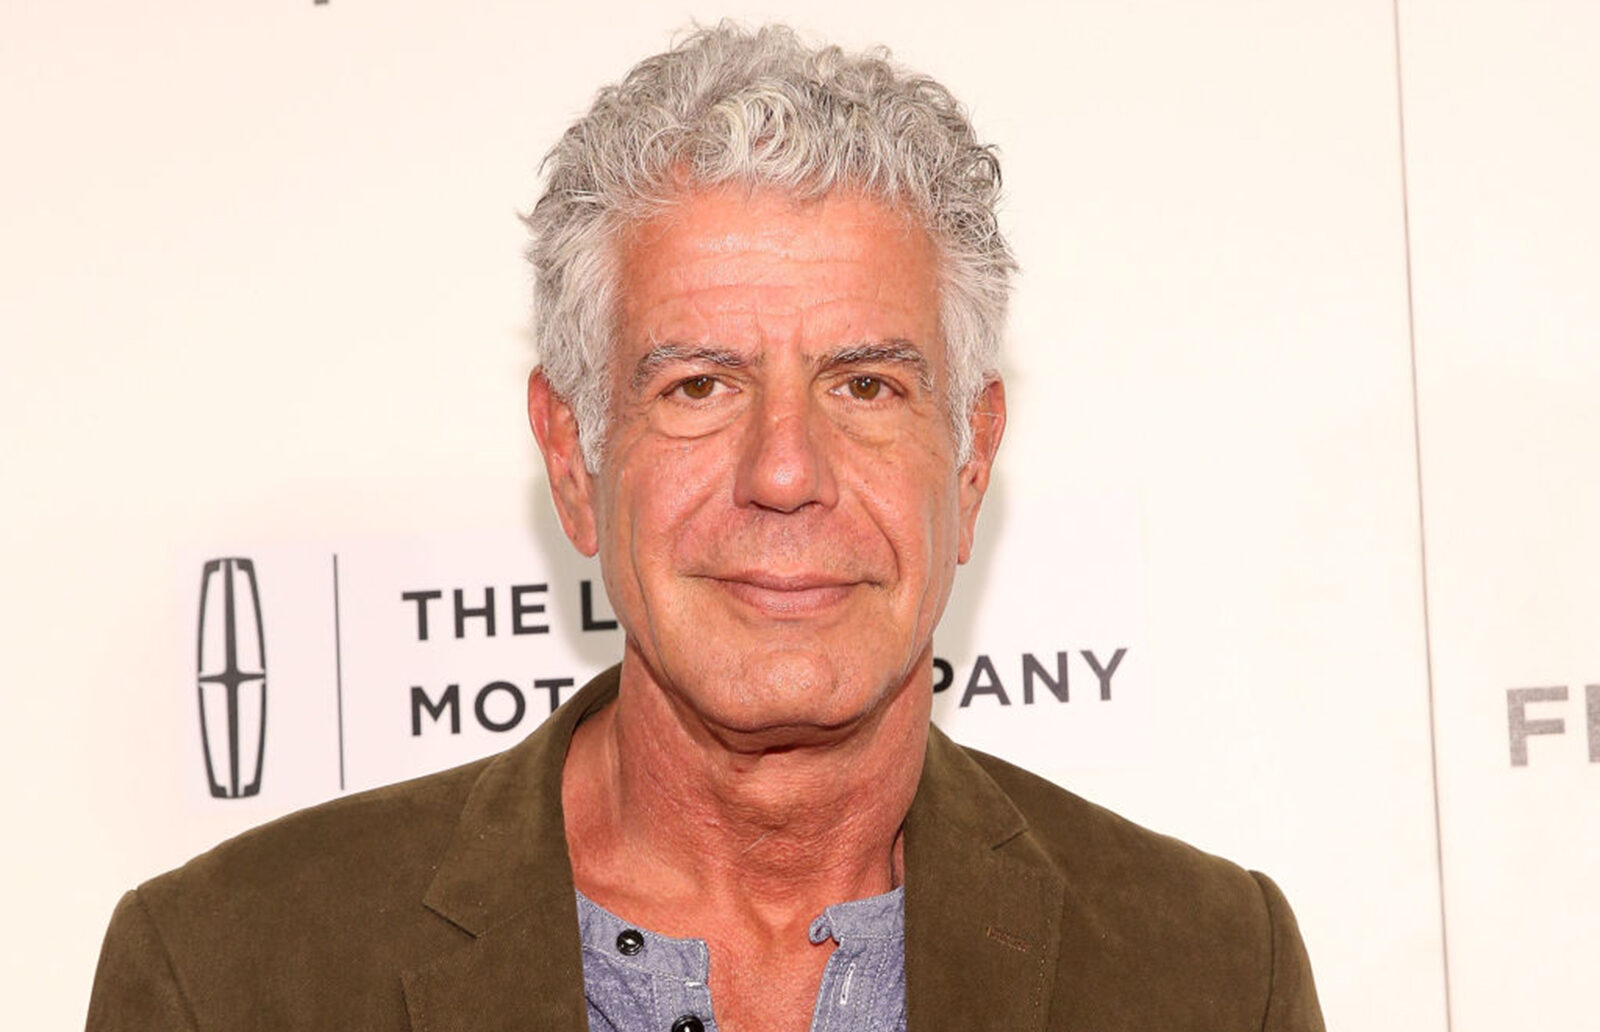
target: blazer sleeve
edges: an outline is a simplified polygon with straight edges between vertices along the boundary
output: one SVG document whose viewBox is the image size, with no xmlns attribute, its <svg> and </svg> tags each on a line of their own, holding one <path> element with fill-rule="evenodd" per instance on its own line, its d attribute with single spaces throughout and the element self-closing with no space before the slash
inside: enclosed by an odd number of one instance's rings
<svg viewBox="0 0 1600 1032">
<path fill-rule="evenodd" d="M 191 1008 L 181 988 L 166 947 L 155 924 L 135 889 L 125 894 L 114 912 L 103 944 L 93 986 L 86 1025 L 87 1032 L 197 1032 L 198 1027 Z"/>
<path fill-rule="evenodd" d="M 1270 878 L 1258 872 L 1251 872 L 1258 884 L 1266 905 L 1271 935 L 1271 983 L 1261 1027 L 1262 1032 L 1326 1032 L 1318 1001 L 1309 959 L 1291 909 L 1284 895 Z"/>
</svg>

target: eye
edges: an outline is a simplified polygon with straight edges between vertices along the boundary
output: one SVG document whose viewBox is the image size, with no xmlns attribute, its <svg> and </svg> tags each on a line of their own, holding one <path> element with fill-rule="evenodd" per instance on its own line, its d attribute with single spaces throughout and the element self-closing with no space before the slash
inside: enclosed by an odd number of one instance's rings
<svg viewBox="0 0 1600 1032">
<path fill-rule="evenodd" d="M 704 400 L 712 395 L 716 387 L 716 380 L 710 376 L 698 376 L 683 381 L 677 385 L 677 389 L 685 396 L 693 400 Z"/>
<path fill-rule="evenodd" d="M 851 396 L 859 400 L 868 401 L 876 399 L 883 390 L 883 381 L 878 377 L 867 375 L 859 375 L 850 378 L 847 382 L 847 387 Z"/>
</svg>

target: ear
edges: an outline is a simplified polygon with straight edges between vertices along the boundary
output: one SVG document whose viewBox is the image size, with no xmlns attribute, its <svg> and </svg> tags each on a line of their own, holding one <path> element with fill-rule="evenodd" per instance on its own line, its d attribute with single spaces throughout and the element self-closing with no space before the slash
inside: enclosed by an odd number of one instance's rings
<svg viewBox="0 0 1600 1032">
<path fill-rule="evenodd" d="M 1003 383 L 997 377 L 985 386 L 969 415 L 972 437 L 971 454 L 967 462 L 958 472 L 958 485 L 961 525 L 957 562 L 966 563 L 971 556 L 978 513 L 989 483 L 994 460 L 1003 434 L 1006 420 L 1005 393 Z"/>
<path fill-rule="evenodd" d="M 543 456 L 554 504 L 564 531 L 579 552 L 592 558 L 598 550 L 598 536 L 594 500 L 595 479 L 586 466 L 580 447 L 577 418 L 568 403 L 554 391 L 540 369 L 535 368 L 528 379 L 528 408 L 530 424 Z"/>
</svg>

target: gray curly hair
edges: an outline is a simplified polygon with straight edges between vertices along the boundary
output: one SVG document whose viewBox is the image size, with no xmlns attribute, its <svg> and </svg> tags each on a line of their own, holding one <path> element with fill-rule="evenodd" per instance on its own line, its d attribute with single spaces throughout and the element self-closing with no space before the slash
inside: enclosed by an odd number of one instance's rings
<svg viewBox="0 0 1600 1032">
<path fill-rule="evenodd" d="M 941 84 L 895 67 L 882 47 L 854 55 L 834 46 L 811 48 L 791 29 L 773 24 L 753 31 L 727 22 L 694 31 L 671 50 L 640 62 L 620 83 L 601 89 L 590 111 L 570 127 L 545 158 L 546 188 L 525 221 L 534 237 L 528 253 L 535 270 L 535 334 L 542 369 L 553 390 L 574 407 L 585 464 L 598 470 L 606 430 L 610 384 L 606 366 L 614 333 L 618 230 L 658 213 L 689 190 L 738 182 L 779 188 L 799 200 L 818 198 L 840 188 L 855 189 L 916 214 L 929 233 L 941 257 L 941 321 L 949 370 L 947 404 L 960 463 L 971 454 L 970 408 L 995 374 L 1011 277 L 1017 267 L 995 219 L 1002 175 L 993 148 L 978 141 L 962 107 Z"/>
</svg>

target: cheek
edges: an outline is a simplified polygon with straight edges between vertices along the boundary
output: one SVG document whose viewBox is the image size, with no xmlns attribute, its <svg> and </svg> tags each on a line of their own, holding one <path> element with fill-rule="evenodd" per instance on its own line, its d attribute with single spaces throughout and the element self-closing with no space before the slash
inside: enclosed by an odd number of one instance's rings
<svg viewBox="0 0 1600 1032">
<path fill-rule="evenodd" d="M 865 511 L 895 552 L 902 576 L 920 579 L 936 579 L 946 567 L 953 567 L 958 540 L 957 497 L 954 480 L 921 466 L 911 467 L 879 463 L 860 483 L 858 490 Z"/>
<path fill-rule="evenodd" d="M 672 442 L 634 449 L 617 467 L 623 471 L 611 486 L 610 497 L 602 497 L 602 519 L 614 528 L 608 536 L 617 544 L 627 539 L 630 550 L 640 559 L 670 553 L 672 543 L 704 529 L 706 513 L 716 511 L 715 500 L 728 493 L 723 458 L 703 442 Z"/>
</svg>

